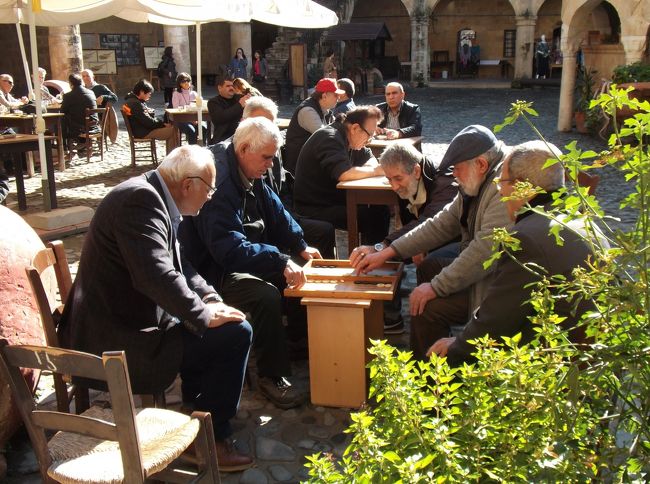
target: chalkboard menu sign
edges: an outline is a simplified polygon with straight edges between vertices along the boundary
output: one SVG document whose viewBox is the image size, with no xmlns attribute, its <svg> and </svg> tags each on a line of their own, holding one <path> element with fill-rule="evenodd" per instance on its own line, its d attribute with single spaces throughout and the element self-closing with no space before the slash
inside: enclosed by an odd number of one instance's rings
<svg viewBox="0 0 650 484">
<path fill-rule="evenodd" d="M 99 34 L 101 48 L 106 49 L 111 49 L 115 50 L 117 66 L 141 65 L 139 34 Z"/>
</svg>

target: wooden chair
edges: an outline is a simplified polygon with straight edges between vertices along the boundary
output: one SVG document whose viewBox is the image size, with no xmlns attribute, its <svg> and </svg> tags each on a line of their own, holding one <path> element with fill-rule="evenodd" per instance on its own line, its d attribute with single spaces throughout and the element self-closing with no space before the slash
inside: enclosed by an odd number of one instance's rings
<svg viewBox="0 0 650 484">
<path fill-rule="evenodd" d="M 84 131 L 78 137 L 84 140 L 83 146 L 85 147 L 87 162 L 90 162 L 90 158 L 93 152 L 93 146 L 99 150 L 101 162 L 103 161 L 104 147 L 104 135 L 107 117 L 107 108 L 86 108 L 84 119 Z M 75 147 L 79 147 L 78 141 Z"/>
<path fill-rule="evenodd" d="M 63 311 L 63 307 L 72 288 L 72 281 L 63 244 L 60 240 L 48 243 L 46 248 L 36 253 L 31 262 L 30 266 L 25 268 L 26 273 L 39 313 L 47 346 L 60 347 L 57 331 L 58 322 Z M 79 413 L 89 408 L 89 397 L 87 388 L 71 386 L 69 390 L 66 382 L 70 382 L 69 376 L 56 374 L 53 376 L 57 402 L 57 410 L 63 412 L 69 412 L 71 400 L 75 396 L 75 410 Z M 61 305 L 57 306 L 55 301 L 50 301 L 41 276 L 50 268 L 54 269 Z"/>
<path fill-rule="evenodd" d="M 58 322 L 63 312 L 63 307 L 72 288 L 72 280 L 63 243 L 59 241 L 52 241 L 47 244 L 46 248 L 39 251 L 33 258 L 30 266 L 25 269 L 35 301 L 37 305 L 47 345 L 53 347 L 60 347 L 57 331 Z M 57 410 L 69 412 L 73 396 L 75 400 L 75 412 L 80 413 L 89 408 L 90 402 L 88 388 L 77 385 L 71 385 L 69 389 L 67 385 L 71 380 L 68 375 L 58 375 L 54 374 L 54 383 L 57 400 Z M 53 268 L 57 282 L 61 305 L 57 306 L 49 298 L 42 279 L 42 275 L 48 268 Z M 162 392 L 154 395 L 141 395 L 143 406 L 162 408 L 166 407 L 165 394 Z"/>
<path fill-rule="evenodd" d="M 32 346 L 9 346 L 6 340 L 0 340 L 0 371 L 9 382 L 19 410 L 29 434 L 44 482 L 124 483 L 142 483 L 148 480 L 219 483 L 217 460 L 211 417 L 209 413 L 195 412 L 190 416 L 169 410 L 148 408 L 135 410 L 124 352 L 105 352 L 102 357 L 60 348 Z M 105 381 L 109 388 L 112 409 L 93 407 L 80 415 L 54 411 L 38 410 L 31 392 L 21 373 L 21 368 L 30 368 Z M 197 461 L 196 468 L 190 469 L 188 462 L 179 467 L 180 456 L 193 445 L 196 456 L 188 457 L 187 462 Z M 48 442 L 46 431 L 58 431 Z"/>
<path fill-rule="evenodd" d="M 149 152 L 152 161 L 154 165 L 158 165 L 155 139 L 135 138 L 133 134 L 129 116 L 123 109 L 121 111 L 127 131 L 129 139 L 131 152 L 131 166 L 135 167 L 136 163 L 136 153 L 142 153 Z M 146 147 L 143 145 L 145 144 L 149 145 Z"/>
</svg>

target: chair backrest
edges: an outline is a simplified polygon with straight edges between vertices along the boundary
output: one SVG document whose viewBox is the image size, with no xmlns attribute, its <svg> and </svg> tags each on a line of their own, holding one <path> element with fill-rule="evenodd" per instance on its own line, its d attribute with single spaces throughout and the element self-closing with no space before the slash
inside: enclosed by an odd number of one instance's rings
<svg viewBox="0 0 650 484">
<path fill-rule="evenodd" d="M 86 108 L 85 111 L 84 125 L 85 133 L 88 134 L 98 135 L 100 134 L 103 136 L 105 129 L 107 117 L 107 108 L 103 108 Z"/>
<path fill-rule="evenodd" d="M 129 138 L 131 141 L 134 137 L 132 131 L 129 116 L 122 107 L 121 112 L 122 116 L 124 120 L 125 126 L 126 127 Z"/>
<path fill-rule="evenodd" d="M 52 458 L 48 449 L 46 431 L 63 431 L 118 442 L 124 470 L 124 482 L 143 482 L 144 476 L 138 433 L 135 421 L 135 410 L 124 352 L 107 352 L 101 357 L 75 351 L 52 347 L 28 346 L 9 346 L 6 340 L 0 340 L 0 370 L 9 382 L 19 410 L 29 433 L 43 479 L 47 482 L 51 482 L 47 472 L 52 463 Z M 57 411 L 49 411 L 38 410 L 31 392 L 21 373 L 21 368 L 70 374 L 79 377 L 105 381 L 111 395 L 114 422 L 108 422 L 100 419 Z"/>
<path fill-rule="evenodd" d="M 33 258 L 30 266 L 25 269 L 35 301 L 39 311 L 47 344 L 51 346 L 59 346 L 56 330 L 58 318 L 62 312 L 62 308 L 67 299 L 72 287 L 72 280 L 63 244 L 60 240 L 47 243 L 47 247 L 37 252 Z M 57 306 L 54 301 L 50 301 L 41 276 L 48 268 L 53 268 L 56 278 L 61 305 Z"/>
<path fill-rule="evenodd" d="M 583 171 L 579 171 L 577 177 L 577 182 L 578 186 L 587 187 L 589 195 L 595 195 L 595 192 L 600 180 L 600 175 L 593 175 Z"/>
<path fill-rule="evenodd" d="M 449 62 L 449 52 L 447 51 L 434 51 L 433 54 L 433 62 Z"/>
</svg>

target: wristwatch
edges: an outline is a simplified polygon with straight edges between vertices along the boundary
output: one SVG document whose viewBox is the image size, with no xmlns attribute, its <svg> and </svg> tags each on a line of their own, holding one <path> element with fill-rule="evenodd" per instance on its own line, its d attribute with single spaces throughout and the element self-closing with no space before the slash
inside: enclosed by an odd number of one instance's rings
<svg viewBox="0 0 650 484">
<path fill-rule="evenodd" d="M 379 252 L 386 248 L 386 246 L 381 242 L 378 243 L 374 245 L 374 250 L 377 252 Z"/>
</svg>

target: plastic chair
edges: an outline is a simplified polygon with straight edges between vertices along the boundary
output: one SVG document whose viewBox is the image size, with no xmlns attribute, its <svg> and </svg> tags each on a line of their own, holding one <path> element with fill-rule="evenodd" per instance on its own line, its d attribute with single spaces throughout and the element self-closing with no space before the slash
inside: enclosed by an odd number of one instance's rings
<svg viewBox="0 0 650 484">
<path fill-rule="evenodd" d="M 181 482 L 220 482 L 212 423 L 209 413 L 195 412 L 190 416 L 169 410 L 148 408 L 135 410 L 124 352 L 105 352 L 102 357 L 60 348 L 33 346 L 9 346 L 6 340 L 0 340 L 0 370 L 9 382 L 19 410 L 29 434 L 44 482 L 107 483 L 142 483 L 146 480 Z M 70 374 L 79 377 L 105 381 L 109 389 L 112 409 L 92 407 L 80 415 L 54 411 L 38 410 L 32 394 L 21 373 L 21 368 Z M 179 459 L 192 445 L 196 456 L 188 455 L 187 463 L 196 461 L 196 468 L 189 469 L 188 463 L 179 468 Z M 47 431 L 59 431 L 49 440 Z"/>
<path fill-rule="evenodd" d="M 131 152 L 131 166 L 135 167 L 136 163 L 136 153 L 142 153 L 149 152 L 152 161 L 154 165 L 158 164 L 155 140 L 154 139 L 138 138 L 134 137 L 128 114 L 122 109 L 121 111 L 127 131 L 129 139 Z M 145 144 L 149 145 L 146 147 L 142 146 Z"/>
</svg>

